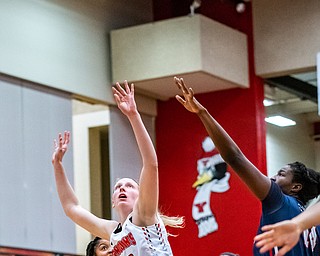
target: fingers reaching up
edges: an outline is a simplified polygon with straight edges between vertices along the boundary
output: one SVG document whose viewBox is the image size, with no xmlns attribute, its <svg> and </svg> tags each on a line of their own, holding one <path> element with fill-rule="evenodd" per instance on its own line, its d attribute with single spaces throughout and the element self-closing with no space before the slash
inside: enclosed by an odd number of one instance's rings
<svg viewBox="0 0 320 256">
<path fill-rule="evenodd" d="M 183 95 L 183 97 L 176 95 L 176 99 L 189 111 L 194 113 L 198 113 L 201 109 L 204 109 L 202 105 L 195 99 L 193 89 L 187 87 L 183 79 L 184 78 L 180 78 L 174 77 L 174 80 L 177 86 L 182 93 Z"/>
<path fill-rule="evenodd" d="M 135 103 L 134 94 L 134 85 L 135 84 L 131 83 L 130 88 L 126 79 L 124 82 L 124 89 L 117 81 L 116 86 L 112 87 L 113 94 L 118 107 L 125 115 L 129 115 L 137 112 L 136 101 Z"/>
<path fill-rule="evenodd" d="M 192 88 L 187 88 L 187 87 L 184 82 L 183 78 L 180 78 L 174 77 L 174 80 L 179 89 L 180 90 L 181 90 L 184 96 L 186 96 L 193 97 L 194 95 Z"/>
<path fill-rule="evenodd" d="M 127 80 L 125 80 L 124 83 L 124 90 L 123 88 L 118 81 L 117 83 L 116 81 L 116 86 L 112 88 L 115 98 L 120 101 L 124 100 L 123 98 L 130 94 L 134 95 L 134 86 L 132 82 L 131 87 L 130 89 Z"/>
<path fill-rule="evenodd" d="M 63 136 L 60 132 L 58 135 L 58 140 L 55 139 L 54 142 L 54 152 L 52 158 L 52 163 L 62 162 L 63 157 L 68 148 L 68 145 L 70 141 L 70 133 L 69 131 L 65 131 Z"/>
</svg>

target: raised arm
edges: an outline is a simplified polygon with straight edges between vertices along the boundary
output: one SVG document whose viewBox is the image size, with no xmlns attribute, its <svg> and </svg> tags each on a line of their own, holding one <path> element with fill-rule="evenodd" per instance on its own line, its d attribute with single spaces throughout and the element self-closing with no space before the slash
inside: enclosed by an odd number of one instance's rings
<svg viewBox="0 0 320 256">
<path fill-rule="evenodd" d="M 158 206 L 158 165 L 157 156 L 151 139 L 144 125 L 136 105 L 134 97 L 134 86 L 132 83 L 130 88 L 126 80 L 124 83 L 124 88 L 121 87 L 119 83 L 116 83 L 116 87 L 113 87 L 113 91 L 118 107 L 129 120 L 133 130 L 141 156 L 143 164 L 140 176 L 139 185 L 139 196 L 133 210 L 133 223 L 139 226 L 146 225 L 150 225 L 155 223 Z"/>
<path fill-rule="evenodd" d="M 112 221 L 102 219 L 97 217 L 84 208 L 79 205 L 79 202 L 69 181 L 67 178 L 62 162 L 63 157 L 67 150 L 70 139 L 70 132 L 65 131 L 63 137 L 61 133 L 58 136 L 58 143 L 55 139 L 55 150 L 52 157 L 52 162 L 54 169 L 56 184 L 57 189 L 60 201 L 66 215 L 77 224 L 92 234 L 96 236 L 102 237 L 108 239 L 113 229 L 116 227 L 117 223 Z"/>
<path fill-rule="evenodd" d="M 205 107 L 204 107 L 195 99 L 192 88 L 187 88 L 182 78 L 174 78 L 176 84 L 183 94 L 183 98 L 177 94 L 176 98 L 188 111 L 197 114 L 220 153 L 225 162 L 231 166 L 232 168 L 246 184 L 249 188 L 256 196 L 258 199 L 263 200 L 266 196 L 271 186 L 271 182 L 269 178 L 261 173 L 244 155 L 236 144 L 223 128 L 220 125 L 210 114 Z"/>
<path fill-rule="evenodd" d="M 254 238 L 257 247 L 261 247 L 260 252 L 262 253 L 266 252 L 276 246 L 282 247 L 279 251 L 275 256 L 282 256 L 296 245 L 302 232 L 307 229 L 314 227 L 312 226 L 320 225 L 320 203 L 317 203 L 312 206 L 291 220 L 283 221 L 275 224 L 263 226 L 262 229 L 265 232 L 259 235 Z"/>
</svg>

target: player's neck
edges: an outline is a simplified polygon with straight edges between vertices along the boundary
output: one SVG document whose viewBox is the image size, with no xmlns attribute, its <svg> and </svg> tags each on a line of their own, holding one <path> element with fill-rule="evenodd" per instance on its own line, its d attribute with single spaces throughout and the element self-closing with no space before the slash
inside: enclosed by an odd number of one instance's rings
<svg viewBox="0 0 320 256">
<path fill-rule="evenodd" d="M 119 220 L 121 224 L 122 226 L 123 224 L 126 220 L 129 214 L 131 214 L 132 210 L 132 208 L 130 207 L 121 207 L 123 208 L 119 209 L 118 216 L 119 214 Z"/>
</svg>

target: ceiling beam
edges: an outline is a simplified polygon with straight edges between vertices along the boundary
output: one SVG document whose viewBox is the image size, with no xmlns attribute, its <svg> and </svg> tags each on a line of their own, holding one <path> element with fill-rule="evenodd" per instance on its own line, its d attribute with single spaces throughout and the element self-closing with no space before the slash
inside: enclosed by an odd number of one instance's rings
<svg viewBox="0 0 320 256">
<path fill-rule="evenodd" d="M 280 76 L 282 77 L 278 77 L 265 79 L 265 83 L 269 84 L 270 86 L 274 86 L 279 88 L 288 92 L 296 95 L 302 99 L 307 99 L 311 101 L 316 103 L 318 102 L 317 97 L 317 87 L 314 86 L 301 80 L 294 78 L 290 76 Z"/>
</svg>

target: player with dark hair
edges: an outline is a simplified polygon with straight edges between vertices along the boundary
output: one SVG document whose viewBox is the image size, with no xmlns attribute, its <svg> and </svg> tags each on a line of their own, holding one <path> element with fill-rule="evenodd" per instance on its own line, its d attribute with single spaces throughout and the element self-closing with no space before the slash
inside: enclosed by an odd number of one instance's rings
<svg viewBox="0 0 320 256">
<path fill-rule="evenodd" d="M 196 100 L 192 88 L 187 88 L 182 78 L 175 78 L 175 83 L 182 92 L 183 97 L 177 95 L 176 98 L 188 111 L 197 114 L 224 160 L 238 175 L 249 188 L 252 192 L 262 202 L 262 214 L 258 233 L 261 233 L 262 226 L 293 218 L 303 211 L 307 202 L 320 194 L 319 187 L 320 174 L 309 168 L 300 162 L 296 162 L 286 165 L 278 171 L 276 175 L 270 179 L 258 170 L 245 156 L 237 145 L 227 133 L 202 105 Z M 319 239 L 319 234 L 317 228 L 313 227 L 300 236 L 299 243 L 285 256 L 308 256 L 312 255 L 316 256 L 320 256 Z M 254 246 L 253 251 L 253 255 L 258 256 L 265 256 L 274 255 L 278 250 L 277 246 L 268 252 L 260 253 L 258 248 Z"/>
<path fill-rule="evenodd" d="M 86 249 L 86 256 L 110 256 L 112 255 L 110 243 L 108 240 L 103 239 L 99 237 L 95 237 L 92 241 L 89 242 Z"/>
</svg>

